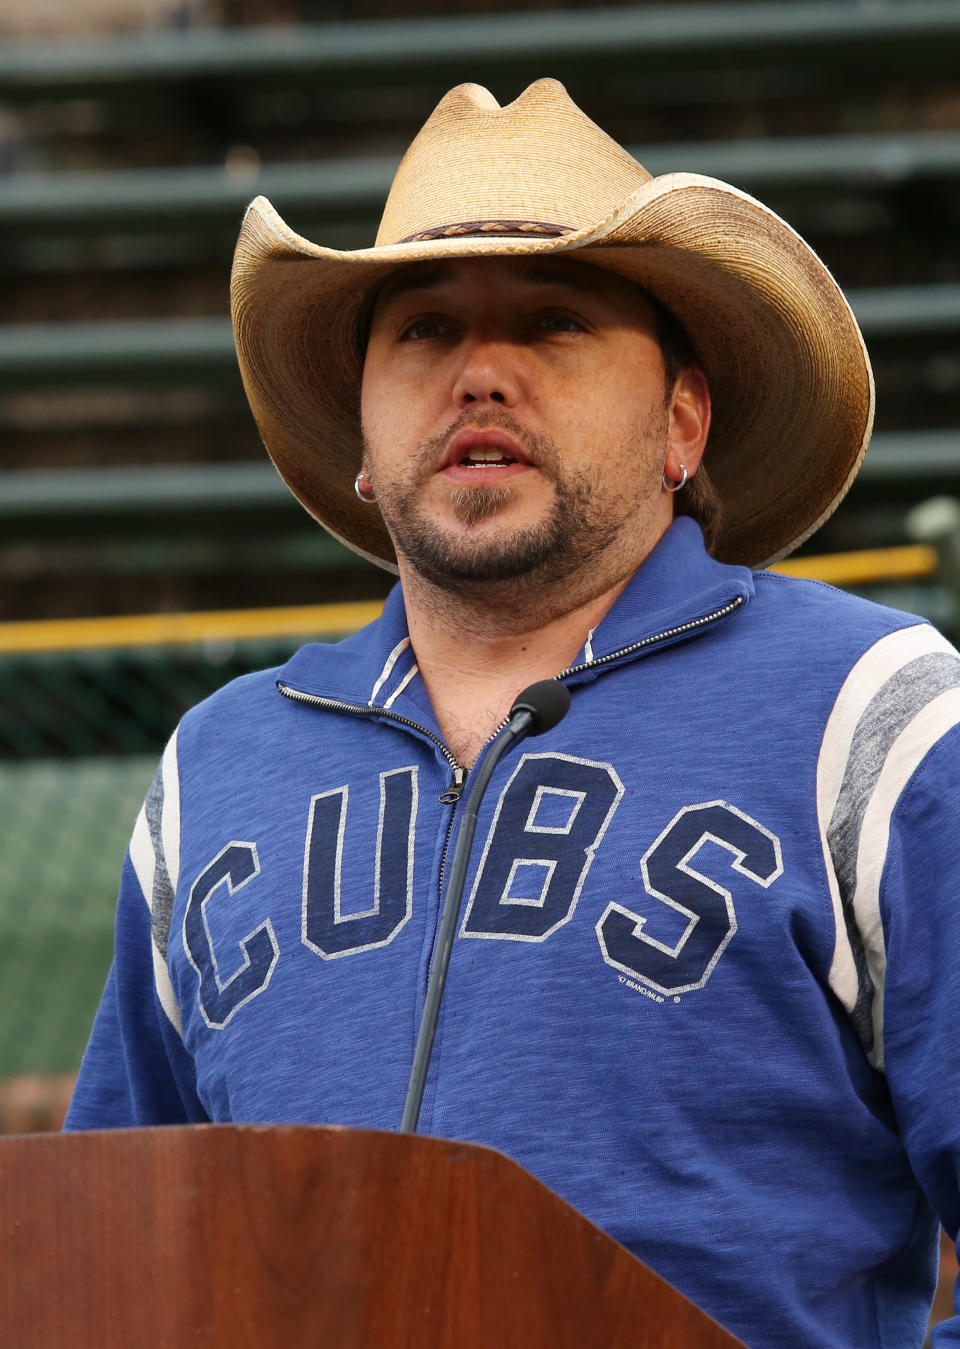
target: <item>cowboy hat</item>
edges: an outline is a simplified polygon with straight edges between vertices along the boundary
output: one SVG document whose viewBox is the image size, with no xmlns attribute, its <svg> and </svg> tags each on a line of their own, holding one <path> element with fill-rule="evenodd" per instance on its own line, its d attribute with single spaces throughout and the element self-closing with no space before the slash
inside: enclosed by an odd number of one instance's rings
<svg viewBox="0 0 960 1349">
<path fill-rule="evenodd" d="M 802 544 L 835 509 L 858 471 L 871 433 L 874 396 L 870 364 L 856 320 L 829 272 L 802 239 L 774 213 L 736 187 L 692 172 L 652 176 L 578 108 L 555 80 L 542 79 L 502 109 L 484 88 L 467 84 L 449 91 L 420 131 L 398 167 L 374 247 L 349 252 L 321 247 L 294 233 L 263 196 L 252 201 L 243 221 L 233 265 L 231 292 L 236 345 L 247 396 L 264 442 L 282 477 L 307 510 L 333 535 L 371 561 L 396 571 L 394 549 L 376 507 L 359 502 L 352 487 L 361 463 L 360 389 L 363 357 L 357 335 L 370 295 L 398 266 L 434 259 L 566 254 L 618 273 L 645 288 L 677 316 L 689 334 L 713 396 L 713 420 L 705 461 L 723 506 L 722 527 L 713 551 L 720 560 L 763 566 Z"/>
</svg>

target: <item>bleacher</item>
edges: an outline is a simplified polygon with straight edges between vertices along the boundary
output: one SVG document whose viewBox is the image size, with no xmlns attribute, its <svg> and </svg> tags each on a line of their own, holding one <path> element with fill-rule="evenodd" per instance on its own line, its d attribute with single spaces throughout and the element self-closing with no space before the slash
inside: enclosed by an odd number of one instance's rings
<svg viewBox="0 0 960 1349">
<path fill-rule="evenodd" d="M 301 24 L 249 25 L 226 6 L 223 27 L 192 26 L 196 8 L 169 12 L 180 24 L 140 31 L 9 41 L 0 50 L 0 268 L 4 270 L 0 332 L 0 496 L 4 617 L 12 619 L 376 596 L 385 580 L 324 539 L 276 484 L 244 405 L 227 318 L 226 286 L 231 249 L 245 201 L 263 191 L 297 230 L 346 247 L 370 242 L 386 185 L 403 148 L 442 90 L 461 79 L 485 80 L 504 101 L 539 74 L 559 74 L 580 102 L 655 171 L 692 168 L 725 178 L 768 201 L 809 238 L 849 292 L 874 357 L 878 382 L 877 441 L 861 482 L 814 547 L 834 551 L 902 542 L 906 507 L 955 486 L 960 434 L 960 117 L 955 86 L 960 10 L 951 0 L 755 0 L 751 3 L 507 9 L 487 4 L 466 15 L 374 17 L 375 5 L 342 7 L 324 23 L 304 4 Z"/>
</svg>

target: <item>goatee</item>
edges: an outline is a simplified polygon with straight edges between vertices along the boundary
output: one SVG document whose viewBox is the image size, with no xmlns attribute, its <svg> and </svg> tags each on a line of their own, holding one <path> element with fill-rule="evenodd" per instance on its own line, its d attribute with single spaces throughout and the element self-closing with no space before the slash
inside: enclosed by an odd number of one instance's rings
<svg viewBox="0 0 960 1349">
<path fill-rule="evenodd" d="M 450 503 L 453 513 L 462 524 L 470 526 L 478 523 L 507 505 L 512 497 L 511 488 L 503 486 L 487 486 L 482 483 L 476 486 L 460 488 L 452 494 Z"/>
</svg>

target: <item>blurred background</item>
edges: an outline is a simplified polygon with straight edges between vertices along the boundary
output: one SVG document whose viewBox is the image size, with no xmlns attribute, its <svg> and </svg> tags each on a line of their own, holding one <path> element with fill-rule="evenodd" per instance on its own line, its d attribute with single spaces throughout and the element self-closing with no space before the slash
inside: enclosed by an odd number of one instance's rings
<svg viewBox="0 0 960 1349">
<path fill-rule="evenodd" d="M 301 512 L 268 464 L 244 401 L 227 316 L 228 266 L 245 202 L 262 191 L 297 231 L 335 247 L 371 244 L 385 192 L 403 149 L 445 89 L 465 79 L 487 84 L 503 104 L 542 74 L 562 78 L 577 103 L 654 172 L 691 169 L 724 178 L 767 201 L 813 244 L 849 295 L 870 347 L 878 383 L 877 433 L 865 469 L 844 505 L 792 566 L 928 616 L 953 639 L 960 637 L 960 251 L 960 4 L 955 0 L 770 0 L 630 5 L 523 0 L 71 0 L 5 0 L 0 15 L 0 925 L 0 1127 L 20 1131 L 57 1126 L 108 966 L 117 874 L 133 820 L 165 740 L 188 705 L 237 673 L 282 659 L 305 635 L 335 637 L 367 619 L 390 578 L 337 546 Z"/>
</svg>

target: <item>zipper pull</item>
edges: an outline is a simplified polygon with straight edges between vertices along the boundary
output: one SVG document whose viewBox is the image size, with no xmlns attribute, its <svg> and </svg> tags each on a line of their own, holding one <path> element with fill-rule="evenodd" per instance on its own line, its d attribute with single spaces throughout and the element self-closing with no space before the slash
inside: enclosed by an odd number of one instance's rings
<svg viewBox="0 0 960 1349">
<path fill-rule="evenodd" d="M 439 801 L 444 804 L 455 804 L 460 800 L 467 775 L 467 769 L 457 765 L 454 769 L 451 784 L 439 797 Z"/>
</svg>

